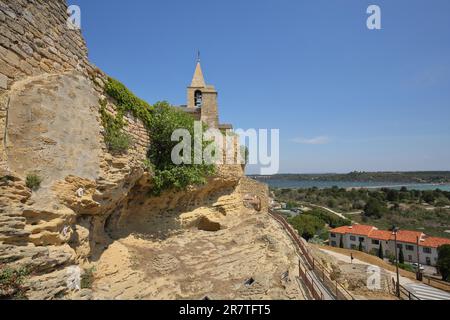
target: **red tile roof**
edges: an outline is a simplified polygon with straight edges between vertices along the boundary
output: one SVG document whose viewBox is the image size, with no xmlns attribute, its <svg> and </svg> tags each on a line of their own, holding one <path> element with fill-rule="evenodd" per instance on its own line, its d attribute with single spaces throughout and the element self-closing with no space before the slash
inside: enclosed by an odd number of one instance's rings
<svg viewBox="0 0 450 320">
<path fill-rule="evenodd" d="M 390 240 L 393 236 L 391 231 L 381 230 L 373 230 L 370 234 L 370 238 L 371 238 L 379 240 L 386 241 Z"/>
<path fill-rule="evenodd" d="M 416 244 L 417 242 L 417 238 L 418 236 L 419 240 L 425 235 L 421 232 L 416 231 L 400 230 L 399 230 L 397 234 L 397 241 L 400 242 L 411 243 Z M 394 237 L 391 238 L 394 239 Z"/>
<path fill-rule="evenodd" d="M 426 247 L 438 248 L 440 246 L 446 244 L 450 244 L 450 239 L 445 238 L 431 237 L 425 237 L 424 241 L 421 241 L 420 245 Z"/>
<path fill-rule="evenodd" d="M 343 226 L 332 230 L 329 232 L 340 234 L 351 234 L 365 236 L 375 239 L 385 241 L 394 240 L 394 236 L 392 231 L 382 230 L 378 230 L 375 226 L 361 225 L 356 224 L 352 226 Z M 417 231 L 399 230 L 397 234 L 397 241 L 399 242 L 415 244 L 417 243 L 417 236 L 421 241 L 425 237 L 424 233 Z M 429 240 L 429 244 L 438 243 L 447 243 L 447 240 L 450 244 L 450 239 L 441 238 L 430 238 L 434 240 Z M 437 239 L 442 239 L 440 240 L 436 240 Z"/>
<path fill-rule="evenodd" d="M 343 234 L 352 234 L 356 235 L 369 236 L 372 230 L 376 229 L 376 228 L 372 226 L 362 225 L 358 225 L 356 224 L 352 226 L 344 226 L 336 228 L 330 231 L 330 232 L 334 233 Z"/>
</svg>

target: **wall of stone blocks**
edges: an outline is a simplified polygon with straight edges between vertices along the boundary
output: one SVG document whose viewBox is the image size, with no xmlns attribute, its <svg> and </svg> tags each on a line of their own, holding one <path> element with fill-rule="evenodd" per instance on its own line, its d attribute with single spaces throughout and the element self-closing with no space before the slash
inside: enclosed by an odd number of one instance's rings
<svg viewBox="0 0 450 320">
<path fill-rule="evenodd" d="M 88 61 L 88 52 L 85 41 L 80 30 L 71 30 L 68 26 L 67 21 L 69 17 L 67 10 L 68 6 L 66 0 L 0 0 L 0 168 L 6 168 L 6 156 L 4 150 L 4 137 L 7 118 L 7 103 L 8 91 L 14 82 L 30 76 L 34 76 L 46 73 L 59 73 L 72 70 L 78 70 L 93 81 L 94 86 L 100 96 L 103 92 L 104 83 L 106 79 L 106 75 Z M 142 122 L 131 115 L 125 115 L 128 125 L 125 130 L 132 136 L 135 143 L 132 152 L 138 152 L 145 157 L 149 143 L 148 135 Z"/>
<path fill-rule="evenodd" d="M 201 110 L 201 120 L 206 123 L 209 127 L 214 128 L 218 128 L 219 122 L 218 116 L 217 97 L 217 93 L 215 92 L 204 92 L 203 95 L 203 106 Z"/>
<path fill-rule="evenodd" d="M 122 130 L 131 136 L 133 144 L 129 151 L 130 152 L 136 154 L 143 159 L 146 157 L 150 143 L 148 132 L 143 123 L 140 119 L 134 117 L 132 113 L 129 113 L 124 115 L 125 126 Z M 110 100 L 107 105 L 106 111 L 113 115 L 117 115 L 115 104 L 114 106 L 114 101 Z"/>
<path fill-rule="evenodd" d="M 5 82 L 8 87 L 15 81 L 27 76 L 77 69 L 86 74 L 93 72 L 94 68 L 88 61 L 86 44 L 79 30 L 70 30 L 67 24 L 68 17 L 66 0 L 0 0 L 0 89 L 5 89 Z"/>
</svg>

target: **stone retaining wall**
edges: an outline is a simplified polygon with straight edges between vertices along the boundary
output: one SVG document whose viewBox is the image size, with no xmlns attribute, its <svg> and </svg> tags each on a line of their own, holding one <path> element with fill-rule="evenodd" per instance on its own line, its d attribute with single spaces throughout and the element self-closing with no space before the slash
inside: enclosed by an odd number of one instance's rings
<svg viewBox="0 0 450 320">
<path fill-rule="evenodd" d="M 67 23 L 68 17 L 66 0 L 0 0 L 0 89 L 7 89 L 15 81 L 27 76 L 77 69 L 88 75 L 93 72 L 95 68 L 88 61 L 86 44 L 79 30 L 69 30 Z"/>
<path fill-rule="evenodd" d="M 45 73 L 60 73 L 71 70 L 77 70 L 93 81 L 93 85 L 99 94 L 103 94 L 103 88 L 107 76 L 89 62 L 86 44 L 80 30 L 71 30 L 67 23 L 69 17 L 66 0 L 0 0 L 0 168 L 7 169 L 7 164 L 5 151 L 5 136 L 8 110 L 7 105 L 9 90 L 14 82 L 31 76 L 35 76 Z M 145 156 L 149 143 L 148 134 L 142 122 L 131 115 L 124 115 L 128 125 L 125 129 L 133 138 L 134 142 L 133 151 Z"/>
</svg>

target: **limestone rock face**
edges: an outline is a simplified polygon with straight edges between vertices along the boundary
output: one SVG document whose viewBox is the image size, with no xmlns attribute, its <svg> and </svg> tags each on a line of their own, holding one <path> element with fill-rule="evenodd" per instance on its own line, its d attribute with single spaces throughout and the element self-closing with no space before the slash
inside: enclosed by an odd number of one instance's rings
<svg viewBox="0 0 450 320">
<path fill-rule="evenodd" d="M 220 223 L 216 222 L 214 222 L 205 217 L 201 217 L 198 222 L 197 228 L 200 230 L 213 232 L 218 231 L 222 228 L 221 227 Z"/>
<path fill-rule="evenodd" d="M 68 72 L 57 75 L 50 75 L 46 74 L 27 78 L 14 84 L 9 95 L 8 119 L 6 140 L 7 144 L 6 152 L 9 159 L 17 159 L 8 163 L 10 170 L 22 176 L 26 176 L 31 171 L 37 172 L 43 179 L 42 185 L 46 186 L 53 181 L 63 179 L 70 174 L 83 178 L 96 179 L 100 171 L 100 160 L 101 144 L 99 132 L 100 128 L 98 117 L 98 95 L 93 88 L 92 84 L 80 73 L 74 72 Z"/>
<path fill-rule="evenodd" d="M 79 31 L 66 29 L 67 5 L 64 0 L 1 0 L 0 5 L 1 32 L 0 39 L 0 196 L 0 272 L 24 269 L 21 289 L 27 299 L 148 299 L 201 298 L 206 295 L 211 298 L 262 299 L 266 298 L 303 299 L 302 289 L 297 284 L 295 276 L 297 257 L 288 237 L 267 214 L 268 188 L 244 177 L 244 168 L 239 165 L 219 166 L 216 174 L 204 185 L 191 187 L 184 192 L 168 191 L 157 197 L 148 196 L 152 190 L 152 173 L 144 170 L 143 162 L 151 142 L 144 125 L 130 114 L 124 114 L 125 129 L 135 143 L 126 154 L 110 155 L 105 144 L 99 110 L 99 100 L 104 98 L 105 75 L 89 63 L 85 44 Z M 44 178 L 39 189 L 31 190 L 25 182 L 30 172 Z M 108 98 L 106 108 L 109 113 L 118 112 L 115 102 Z M 258 200 L 257 207 L 245 205 L 245 196 Z M 0 296 L 12 295 L 19 290 L 10 286 Z M 244 283 L 251 277 L 256 280 L 250 286 Z M 292 276 L 282 277 L 287 272 Z"/>
</svg>

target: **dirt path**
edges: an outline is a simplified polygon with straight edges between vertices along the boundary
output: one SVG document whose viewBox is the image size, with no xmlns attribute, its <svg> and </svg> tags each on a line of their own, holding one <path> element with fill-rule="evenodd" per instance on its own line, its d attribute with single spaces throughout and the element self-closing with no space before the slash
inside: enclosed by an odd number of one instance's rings
<svg viewBox="0 0 450 320">
<path fill-rule="evenodd" d="M 329 208 L 322 206 L 308 203 L 308 204 L 305 205 L 309 206 L 319 208 L 327 211 L 343 219 L 348 220 L 348 218 L 341 213 L 335 211 Z M 357 212 L 353 212 L 347 213 L 344 214 L 350 215 L 354 215 L 361 214 L 361 211 Z"/>
</svg>

